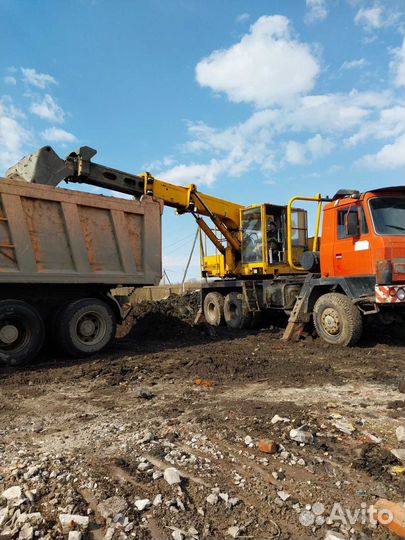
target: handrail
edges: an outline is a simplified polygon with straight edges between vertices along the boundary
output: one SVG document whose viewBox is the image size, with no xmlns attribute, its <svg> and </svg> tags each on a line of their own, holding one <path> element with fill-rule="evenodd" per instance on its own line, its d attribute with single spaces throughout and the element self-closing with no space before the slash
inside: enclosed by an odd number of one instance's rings
<svg viewBox="0 0 405 540">
<path fill-rule="evenodd" d="M 287 251 L 288 263 L 291 268 L 298 271 L 302 271 L 306 270 L 302 267 L 295 265 L 293 261 L 292 242 L 292 206 L 294 202 L 298 200 L 303 201 L 318 202 L 316 223 L 313 247 L 312 251 L 317 251 L 319 235 L 319 231 L 322 207 L 322 202 L 329 200 L 322 198 L 321 194 L 317 193 L 316 197 L 304 197 L 296 196 L 292 198 L 289 202 L 287 206 Z"/>
</svg>

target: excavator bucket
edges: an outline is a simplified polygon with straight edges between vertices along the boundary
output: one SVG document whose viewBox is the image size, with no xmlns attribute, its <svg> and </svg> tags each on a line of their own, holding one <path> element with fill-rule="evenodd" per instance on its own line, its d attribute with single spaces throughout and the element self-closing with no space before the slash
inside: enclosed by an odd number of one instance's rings
<svg viewBox="0 0 405 540">
<path fill-rule="evenodd" d="M 72 175 L 74 170 L 72 163 L 60 158 L 50 146 L 46 146 L 33 153 L 23 158 L 13 166 L 7 170 L 5 177 L 16 180 L 20 180 L 31 183 L 35 183 L 56 186 L 64 179 Z"/>
</svg>

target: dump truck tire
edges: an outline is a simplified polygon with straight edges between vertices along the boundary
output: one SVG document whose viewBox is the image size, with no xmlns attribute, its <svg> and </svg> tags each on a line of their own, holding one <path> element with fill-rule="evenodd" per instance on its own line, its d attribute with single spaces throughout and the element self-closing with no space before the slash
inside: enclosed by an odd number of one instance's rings
<svg viewBox="0 0 405 540">
<path fill-rule="evenodd" d="M 335 293 L 327 293 L 319 298 L 315 304 L 313 314 L 314 325 L 319 336 L 328 343 L 344 346 L 353 346 L 360 338 L 362 333 L 363 325 L 362 317 L 359 310 L 345 294 Z"/>
<path fill-rule="evenodd" d="M 60 348 L 66 353 L 71 356 L 85 356 L 99 352 L 111 343 L 116 333 L 116 318 L 112 309 L 104 302 L 95 298 L 85 298 L 73 302 L 67 305 L 61 312 L 58 318 L 57 325 L 57 342 Z"/>
<path fill-rule="evenodd" d="M 204 300 L 203 306 L 204 310 L 204 316 L 207 323 L 213 326 L 218 326 L 224 323 L 224 303 L 225 299 L 223 295 L 218 292 L 211 292 L 207 294 Z"/>
<path fill-rule="evenodd" d="M 224 308 L 224 316 L 227 327 L 239 329 L 249 328 L 252 323 L 252 313 L 248 309 L 246 303 L 243 299 L 243 294 L 236 292 L 231 292 L 225 297 Z"/>
<path fill-rule="evenodd" d="M 9 365 L 16 365 L 31 361 L 36 357 L 43 345 L 45 336 L 45 329 L 43 320 L 36 308 L 24 301 L 11 299 L 0 301 L 0 360 Z"/>
</svg>

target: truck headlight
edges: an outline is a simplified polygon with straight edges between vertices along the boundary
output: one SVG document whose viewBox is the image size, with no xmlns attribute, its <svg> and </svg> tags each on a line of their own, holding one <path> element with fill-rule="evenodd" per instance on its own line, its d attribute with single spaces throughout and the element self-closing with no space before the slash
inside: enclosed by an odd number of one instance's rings
<svg viewBox="0 0 405 540">
<path fill-rule="evenodd" d="M 405 298 L 405 290 L 401 288 L 397 290 L 397 298 L 401 301 L 403 301 Z"/>
</svg>

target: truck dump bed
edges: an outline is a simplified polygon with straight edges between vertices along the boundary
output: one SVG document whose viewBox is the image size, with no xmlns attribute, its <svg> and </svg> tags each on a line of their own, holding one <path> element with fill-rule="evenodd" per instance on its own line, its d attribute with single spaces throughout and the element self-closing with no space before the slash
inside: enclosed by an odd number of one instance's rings
<svg viewBox="0 0 405 540">
<path fill-rule="evenodd" d="M 146 196 L 142 202 L 86 193 L 15 180 L 0 179 L 0 283 L 99 284 L 142 286 L 159 284 L 161 276 L 161 204 Z"/>
</svg>

